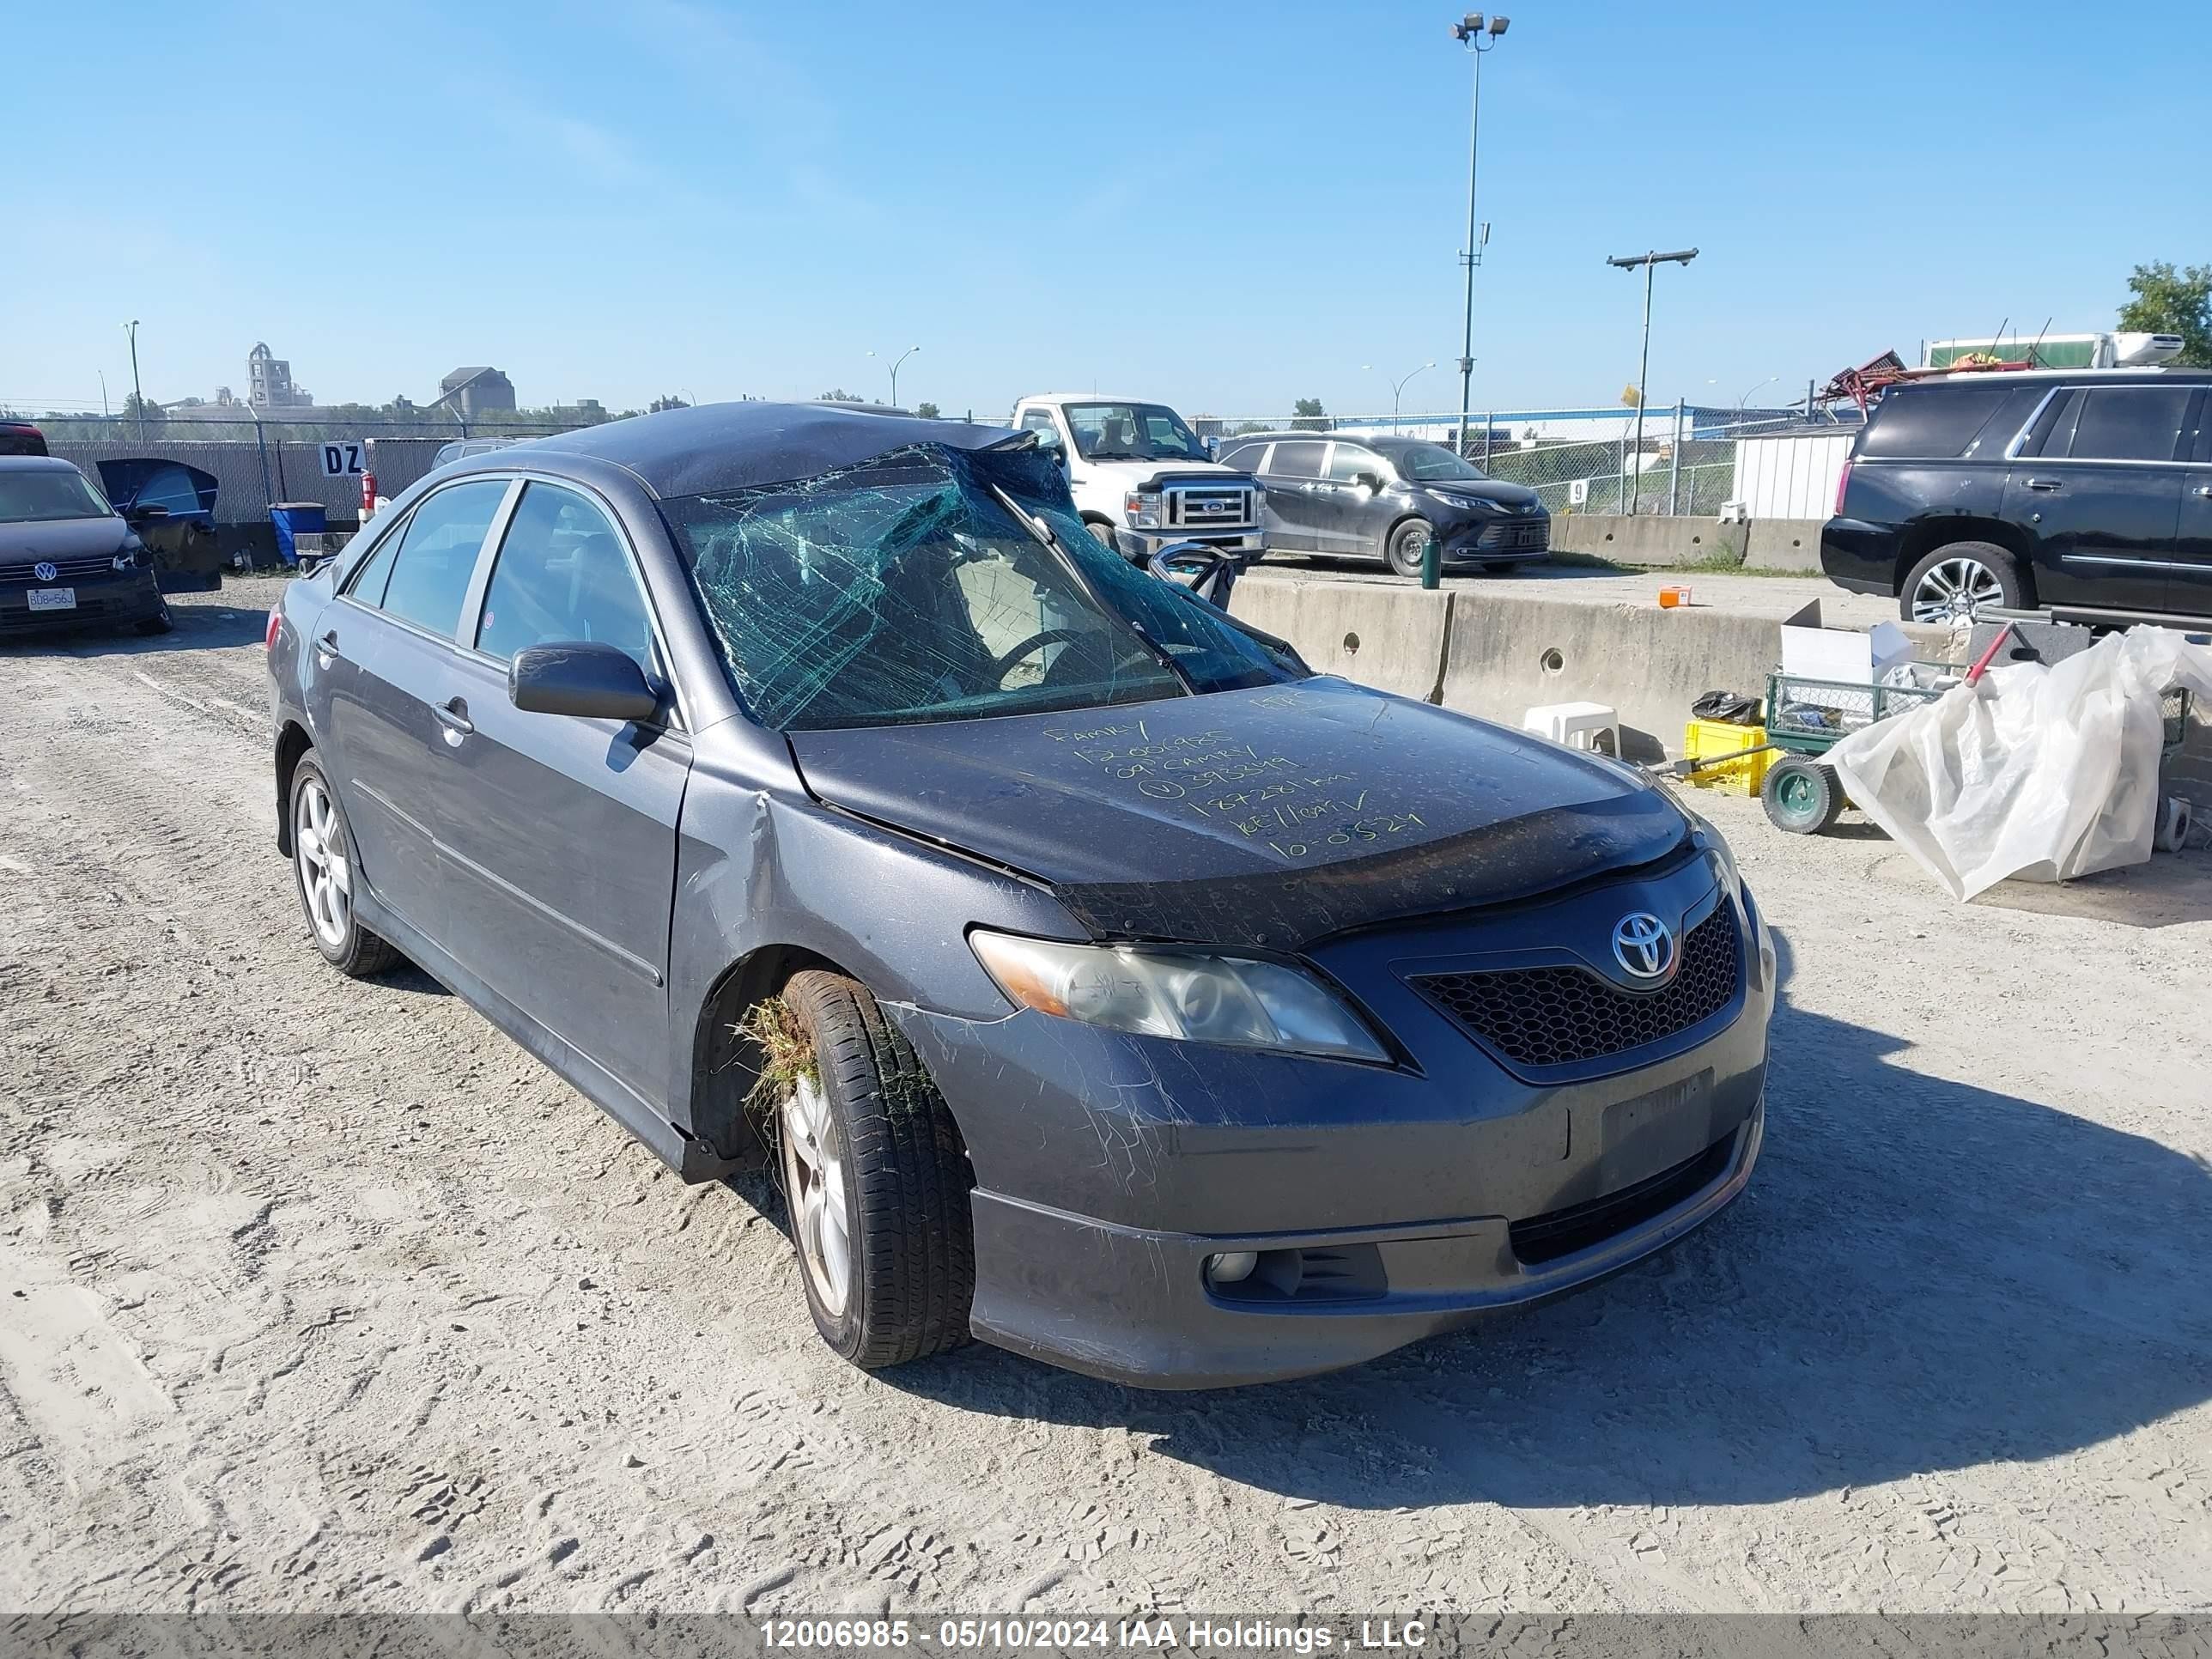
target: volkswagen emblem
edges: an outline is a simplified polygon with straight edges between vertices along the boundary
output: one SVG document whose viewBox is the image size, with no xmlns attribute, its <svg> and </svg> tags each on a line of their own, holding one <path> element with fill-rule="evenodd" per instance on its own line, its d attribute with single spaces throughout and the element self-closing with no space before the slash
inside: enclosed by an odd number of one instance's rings
<svg viewBox="0 0 2212 1659">
<path fill-rule="evenodd" d="M 1641 979 L 1656 979 L 1666 974 L 1674 965 L 1675 952 L 1674 934 L 1656 916 L 1648 913 L 1632 913 L 1621 920 L 1613 931 L 1613 950 L 1617 961 L 1630 975 Z"/>
<path fill-rule="evenodd" d="M 53 562 L 42 561 L 33 566 L 33 575 L 38 581 L 51 582 L 56 580 L 59 574 L 57 567 Z"/>
</svg>

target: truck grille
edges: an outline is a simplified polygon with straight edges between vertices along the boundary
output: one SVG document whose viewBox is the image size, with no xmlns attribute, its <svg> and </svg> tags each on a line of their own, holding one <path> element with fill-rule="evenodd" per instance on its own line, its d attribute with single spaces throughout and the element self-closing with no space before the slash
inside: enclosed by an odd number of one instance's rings
<svg viewBox="0 0 2212 1659">
<path fill-rule="evenodd" d="M 1167 523 L 1176 528 L 1218 528 L 1246 526 L 1254 523 L 1255 513 L 1251 490 L 1243 487 L 1199 487 L 1170 485 L 1166 492 Z"/>
<path fill-rule="evenodd" d="M 66 584 L 75 580 L 107 575 L 111 572 L 112 554 L 52 560 L 57 571 L 53 581 Z M 39 560 L 0 562 L 0 582 L 36 583 L 41 580 L 33 574 Z"/>
<path fill-rule="evenodd" d="M 1724 903 L 1682 940 L 1681 959 L 1673 979 L 1657 992 L 1626 992 L 1585 968 L 1559 966 L 1414 976 L 1411 982 L 1464 1030 L 1515 1064 L 1538 1068 L 1576 1064 L 1644 1048 L 1694 1027 L 1726 1007 L 1735 996 L 1741 975 L 1739 939 L 1733 913 Z"/>
</svg>

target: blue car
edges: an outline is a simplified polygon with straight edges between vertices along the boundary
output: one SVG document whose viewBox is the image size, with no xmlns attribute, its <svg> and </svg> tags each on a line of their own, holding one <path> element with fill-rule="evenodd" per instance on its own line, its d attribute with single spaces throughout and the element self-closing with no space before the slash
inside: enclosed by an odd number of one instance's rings
<svg viewBox="0 0 2212 1659">
<path fill-rule="evenodd" d="M 455 461 L 407 490 L 336 562 L 290 584 L 269 623 L 279 832 L 313 945 L 340 971 L 369 975 L 410 958 L 556 1070 L 690 1180 L 767 1170 L 782 1190 L 806 1304 L 823 1340 L 856 1364 L 889 1366 L 979 1339 L 1098 1376 L 1169 1389 L 1248 1382 L 1342 1366 L 1615 1272 L 1713 1218 L 1744 1188 L 1759 1152 L 1775 961 L 1766 928 L 1720 836 L 1630 768 L 1309 671 L 1291 649 L 1097 544 L 1031 434 L 858 410 L 750 403 L 659 412 Z"/>
</svg>

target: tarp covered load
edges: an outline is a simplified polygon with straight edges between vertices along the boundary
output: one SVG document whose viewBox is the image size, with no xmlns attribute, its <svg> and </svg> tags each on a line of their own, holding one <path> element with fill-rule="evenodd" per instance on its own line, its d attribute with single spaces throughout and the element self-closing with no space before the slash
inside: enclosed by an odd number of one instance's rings
<svg viewBox="0 0 2212 1659">
<path fill-rule="evenodd" d="M 2212 696 L 2212 648 L 2172 630 L 2138 626 L 2053 665 L 2024 663 L 1993 668 L 1975 685 L 1957 685 L 1940 698 L 1866 727 L 1839 742 L 1826 755 L 1851 800 L 1962 901 L 2008 878 L 2053 882 L 2148 860 L 2159 814 L 2165 693 L 2178 686 L 2198 698 Z"/>
</svg>

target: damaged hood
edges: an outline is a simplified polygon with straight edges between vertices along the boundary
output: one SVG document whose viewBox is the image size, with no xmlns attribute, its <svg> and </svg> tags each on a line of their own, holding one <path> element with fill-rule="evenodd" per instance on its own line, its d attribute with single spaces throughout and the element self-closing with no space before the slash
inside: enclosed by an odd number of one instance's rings
<svg viewBox="0 0 2212 1659">
<path fill-rule="evenodd" d="M 1328 678 L 1298 684 L 1054 714 L 787 733 L 808 789 L 824 802 L 1038 877 L 1094 934 L 1295 950 L 1346 929 L 1515 900 L 1666 856 L 1686 840 L 1688 823 L 1662 790 L 1539 738 Z"/>
</svg>

